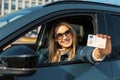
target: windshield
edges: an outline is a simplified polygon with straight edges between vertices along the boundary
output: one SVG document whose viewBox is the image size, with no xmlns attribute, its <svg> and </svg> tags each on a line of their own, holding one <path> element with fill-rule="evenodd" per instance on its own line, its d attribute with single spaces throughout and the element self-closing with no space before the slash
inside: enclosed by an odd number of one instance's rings
<svg viewBox="0 0 120 80">
<path fill-rule="evenodd" d="M 42 8 L 42 6 L 38 6 L 37 8 L 35 7 L 33 7 L 22 10 L 17 11 L 13 13 L 6 15 L 2 17 L 0 17 L 0 28 L 15 20 L 21 17 L 34 11 L 40 8 Z"/>
<path fill-rule="evenodd" d="M 26 14 L 30 13 L 30 11 L 20 11 L 16 13 L 12 13 L 8 15 L 4 16 L 0 18 L 0 28 L 9 23 L 25 15 Z"/>
</svg>

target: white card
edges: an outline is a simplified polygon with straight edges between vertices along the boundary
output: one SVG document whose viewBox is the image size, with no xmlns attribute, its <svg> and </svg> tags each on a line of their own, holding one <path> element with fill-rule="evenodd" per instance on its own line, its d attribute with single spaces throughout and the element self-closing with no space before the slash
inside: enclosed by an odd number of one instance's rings
<svg viewBox="0 0 120 80">
<path fill-rule="evenodd" d="M 103 50 L 106 46 L 106 38 L 101 38 L 94 35 L 89 34 L 88 36 L 87 45 L 88 46 L 92 47 L 103 48 Z"/>
</svg>

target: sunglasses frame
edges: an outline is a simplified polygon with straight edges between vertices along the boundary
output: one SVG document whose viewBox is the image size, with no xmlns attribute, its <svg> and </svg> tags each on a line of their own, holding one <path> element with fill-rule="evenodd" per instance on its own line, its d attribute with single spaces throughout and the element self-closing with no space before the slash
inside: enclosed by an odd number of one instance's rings
<svg viewBox="0 0 120 80">
<path fill-rule="evenodd" d="M 63 34 L 64 35 L 68 37 L 67 35 L 70 34 L 72 35 L 73 33 L 71 29 L 66 30 L 64 33 L 62 33 L 55 34 L 55 36 L 54 37 L 59 40 L 61 40 L 63 38 Z M 60 37 L 62 38 L 59 38 Z"/>
</svg>

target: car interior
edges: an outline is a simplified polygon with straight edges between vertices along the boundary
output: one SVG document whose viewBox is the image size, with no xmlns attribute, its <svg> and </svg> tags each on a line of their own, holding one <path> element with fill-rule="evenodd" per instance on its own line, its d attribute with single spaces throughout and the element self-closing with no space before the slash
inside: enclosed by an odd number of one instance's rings
<svg viewBox="0 0 120 80">
<path fill-rule="evenodd" d="M 44 34 L 40 35 L 39 33 L 38 40 L 37 45 L 38 43 L 37 47 L 37 51 L 41 50 L 42 49 L 46 50 L 46 48 L 48 48 L 49 35 L 51 31 L 52 27 L 61 21 L 63 21 L 67 22 L 73 27 L 76 32 L 77 36 L 77 41 L 78 45 L 80 45 L 85 46 L 87 42 L 88 33 L 89 34 L 94 34 L 94 21 L 92 17 L 87 15 L 82 15 L 78 16 L 70 16 L 64 17 L 57 19 L 51 21 L 44 25 L 41 26 L 46 28 L 44 29 L 46 30 L 40 30 L 43 31 Z M 38 53 L 41 54 L 43 53 Z M 44 52 L 43 50 L 42 52 Z"/>
</svg>

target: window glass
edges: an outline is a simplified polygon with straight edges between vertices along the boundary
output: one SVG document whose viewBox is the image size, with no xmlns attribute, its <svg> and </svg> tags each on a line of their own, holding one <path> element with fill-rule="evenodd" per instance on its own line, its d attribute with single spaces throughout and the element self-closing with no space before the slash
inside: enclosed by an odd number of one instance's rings
<svg viewBox="0 0 120 80">
<path fill-rule="evenodd" d="M 29 6 L 29 2 L 27 1 L 25 1 L 25 8 L 28 8 Z"/>
<path fill-rule="evenodd" d="M 13 43 L 18 43 L 16 42 L 21 43 L 34 43 L 35 44 L 38 36 L 39 28 L 35 29 L 31 31 L 30 31 L 26 34 L 16 41 Z"/>
<path fill-rule="evenodd" d="M 8 23 L 7 22 L 7 21 L 0 21 L 0 28 Z"/>
<path fill-rule="evenodd" d="M 15 4 L 16 6 L 15 1 L 16 0 L 12 0 L 11 4 L 12 6 L 11 5 L 13 11 L 14 9 L 15 11 Z"/>
<path fill-rule="evenodd" d="M 110 20 L 113 21 L 110 23 L 112 23 L 110 27 L 108 28 L 110 35 L 111 33 L 112 41 L 112 45 L 113 47 L 112 51 L 113 51 L 112 55 L 112 59 L 120 59 L 120 35 L 119 37 L 120 31 L 120 15 L 112 15 Z"/>
<path fill-rule="evenodd" d="M 18 8 L 19 10 L 22 9 L 22 1 L 18 1 Z"/>
<path fill-rule="evenodd" d="M 32 6 L 35 6 L 36 5 L 35 2 L 32 2 Z"/>
<path fill-rule="evenodd" d="M 39 31 L 40 31 L 40 25 L 39 27 L 35 29 L 30 31 L 23 36 L 19 38 L 15 41 L 10 44 L 11 45 L 6 46 L 3 50 L 5 50 L 10 47 L 16 45 L 25 45 L 33 49 L 34 51 L 36 49 L 35 45 L 36 47 L 36 43 Z"/>
<path fill-rule="evenodd" d="M 18 15 L 14 17 L 9 20 L 9 22 L 11 22 L 23 16 L 24 15 Z"/>
<path fill-rule="evenodd" d="M 6 15 L 0 18 L 0 27 L 2 27 L 7 24 L 25 15 L 28 13 L 30 13 L 30 11 L 20 11 L 18 12 L 9 14 L 11 15 Z M 6 13 L 6 10 L 5 11 Z"/>
</svg>

